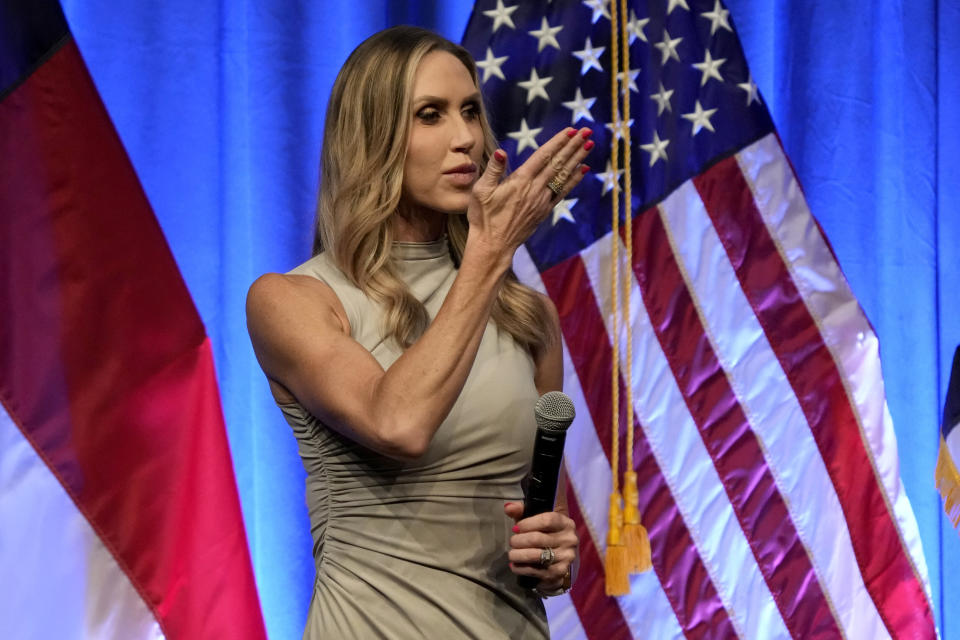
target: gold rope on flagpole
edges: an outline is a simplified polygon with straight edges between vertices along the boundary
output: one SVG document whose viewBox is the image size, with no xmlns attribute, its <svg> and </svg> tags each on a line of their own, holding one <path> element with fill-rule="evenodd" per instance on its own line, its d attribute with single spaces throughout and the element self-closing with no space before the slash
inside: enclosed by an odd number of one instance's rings
<svg viewBox="0 0 960 640">
<path fill-rule="evenodd" d="M 610 168 L 613 178 L 612 202 L 611 265 L 611 291 L 612 319 L 611 335 L 612 353 L 611 380 L 612 409 L 611 434 L 611 467 L 612 489 L 609 500 L 607 544 L 605 558 L 605 591 L 607 595 L 626 595 L 629 591 L 627 550 L 622 537 L 623 516 L 619 486 L 619 319 L 618 296 L 620 274 L 619 263 L 619 158 L 617 130 L 619 119 L 618 78 L 619 51 L 618 46 L 618 17 L 616 0 L 610 3 L 611 15 L 611 104 L 613 128 Z"/>
<path fill-rule="evenodd" d="M 626 457 L 626 469 L 623 480 L 623 521 L 623 542 L 627 550 L 627 564 L 630 572 L 643 572 L 651 569 L 651 552 L 647 531 L 641 523 L 636 473 L 633 462 L 634 430 L 634 412 L 632 386 L 633 345 L 631 309 L 631 275 L 633 260 L 631 135 L 630 120 L 630 50 L 627 26 L 627 0 L 620 0 L 620 11 L 622 66 L 623 123 L 625 184 L 624 203 L 624 217 L 626 257 L 626 267 L 623 280 L 623 315 L 626 332 L 625 377 L 627 420 Z"/>
</svg>

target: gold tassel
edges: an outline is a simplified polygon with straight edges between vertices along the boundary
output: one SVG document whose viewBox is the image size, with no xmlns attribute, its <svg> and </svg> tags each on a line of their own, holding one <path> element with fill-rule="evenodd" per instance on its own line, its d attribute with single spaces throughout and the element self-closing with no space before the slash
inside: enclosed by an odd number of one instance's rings
<svg viewBox="0 0 960 640">
<path fill-rule="evenodd" d="M 627 551 L 627 562 L 628 570 L 632 573 L 641 573 L 649 570 L 652 566 L 650 545 L 647 531 L 640 521 L 639 502 L 636 473 L 632 470 L 624 473 L 624 520 L 623 541 Z"/>
<path fill-rule="evenodd" d="M 960 474 L 947 448 L 944 440 L 941 435 L 938 457 L 935 474 L 937 488 L 940 492 L 944 502 L 944 508 L 948 518 L 956 528 L 960 522 Z"/>
<path fill-rule="evenodd" d="M 620 504 L 621 498 L 620 493 L 616 491 L 610 494 L 609 523 L 605 561 L 605 591 L 608 596 L 626 595 L 630 589 L 627 562 L 627 549 L 622 538 L 622 530 L 623 518 Z"/>
</svg>

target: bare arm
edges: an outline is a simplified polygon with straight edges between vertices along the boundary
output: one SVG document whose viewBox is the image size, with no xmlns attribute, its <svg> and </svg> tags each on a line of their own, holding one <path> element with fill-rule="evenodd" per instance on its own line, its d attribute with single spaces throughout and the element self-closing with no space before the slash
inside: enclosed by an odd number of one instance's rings
<svg viewBox="0 0 960 640">
<path fill-rule="evenodd" d="M 567 136 L 563 131 L 541 147 L 503 183 L 504 161 L 494 158 L 475 187 L 468 212 L 470 229 L 458 274 L 435 319 L 416 343 L 385 371 L 367 351 L 352 339 L 342 306 L 326 285 L 306 277 L 269 274 L 254 282 L 247 299 L 248 327 L 258 360 L 271 382 L 293 395 L 308 411 L 336 430 L 381 453 L 404 460 L 421 456 L 458 396 L 470 370 L 504 274 L 511 263 L 514 251 L 532 232 L 553 207 L 552 193 L 546 186 L 558 161 L 571 169 L 566 191 L 573 188 L 583 175 L 575 170 L 589 149 L 584 149 L 584 135 Z"/>
</svg>

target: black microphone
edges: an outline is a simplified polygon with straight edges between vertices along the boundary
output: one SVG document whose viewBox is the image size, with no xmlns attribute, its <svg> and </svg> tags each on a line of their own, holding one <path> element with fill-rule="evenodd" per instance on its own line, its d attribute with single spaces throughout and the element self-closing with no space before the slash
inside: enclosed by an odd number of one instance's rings
<svg viewBox="0 0 960 640">
<path fill-rule="evenodd" d="M 558 391 L 551 391 L 540 397 L 534 408 L 537 431 L 528 486 L 524 501 L 523 519 L 553 510 L 555 502 L 558 479 L 562 458 L 566 432 L 575 417 L 574 405 L 567 395 Z M 519 586 L 526 588 L 533 588 L 540 582 L 537 578 L 530 576 L 518 576 Z"/>
</svg>

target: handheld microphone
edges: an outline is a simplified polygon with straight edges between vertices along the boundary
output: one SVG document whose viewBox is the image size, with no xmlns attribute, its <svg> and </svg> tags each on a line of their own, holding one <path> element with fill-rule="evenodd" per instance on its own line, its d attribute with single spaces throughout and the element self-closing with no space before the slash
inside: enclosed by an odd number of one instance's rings
<svg viewBox="0 0 960 640">
<path fill-rule="evenodd" d="M 537 431 L 527 492 L 525 496 L 523 518 L 527 518 L 535 515 L 553 510 L 555 502 L 558 479 L 566 433 L 575 416 L 574 405 L 567 395 L 558 391 L 551 391 L 540 397 L 535 406 L 534 412 L 537 425 Z M 540 580 L 531 576 L 519 576 L 518 581 L 521 587 L 534 588 Z"/>
</svg>

